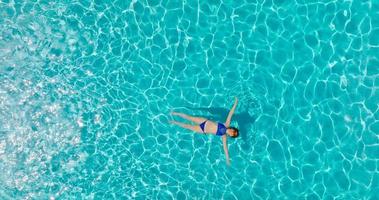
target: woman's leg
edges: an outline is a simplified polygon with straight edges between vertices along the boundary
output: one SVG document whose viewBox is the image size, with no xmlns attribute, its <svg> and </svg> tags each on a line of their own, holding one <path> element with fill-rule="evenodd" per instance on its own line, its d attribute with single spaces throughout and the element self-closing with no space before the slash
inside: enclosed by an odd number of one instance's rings
<svg viewBox="0 0 379 200">
<path fill-rule="evenodd" d="M 172 123 L 182 127 L 186 129 L 187 129 L 197 132 L 202 133 L 202 132 L 201 128 L 197 125 L 192 125 L 179 122 L 175 121 L 170 121 L 170 123 Z"/>
<path fill-rule="evenodd" d="M 206 118 L 200 117 L 196 117 L 192 116 L 182 113 L 175 112 L 171 112 L 172 115 L 176 115 L 188 120 L 196 123 L 199 124 L 207 120 Z"/>
</svg>

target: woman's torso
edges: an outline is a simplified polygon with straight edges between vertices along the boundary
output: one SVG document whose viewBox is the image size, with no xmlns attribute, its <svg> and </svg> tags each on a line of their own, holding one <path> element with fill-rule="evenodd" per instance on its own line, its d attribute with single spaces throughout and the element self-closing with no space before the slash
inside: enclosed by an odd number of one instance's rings
<svg viewBox="0 0 379 200">
<path fill-rule="evenodd" d="M 226 130 L 225 124 L 219 122 L 215 122 L 210 120 L 207 120 L 204 128 L 204 132 L 210 134 L 220 135 L 220 136 L 224 134 L 225 134 Z"/>
</svg>

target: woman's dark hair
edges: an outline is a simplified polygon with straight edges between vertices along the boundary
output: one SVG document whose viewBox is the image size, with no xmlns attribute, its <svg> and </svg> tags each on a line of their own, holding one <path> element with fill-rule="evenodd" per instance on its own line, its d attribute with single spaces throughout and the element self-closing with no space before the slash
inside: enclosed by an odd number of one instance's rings
<svg viewBox="0 0 379 200">
<path fill-rule="evenodd" d="M 233 138 L 237 138 L 239 135 L 239 130 L 237 128 L 233 127 L 229 127 L 229 129 L 233 130 L 237 133 L 236 134 L 235 136 L 230 136 Z"/>
</svg>

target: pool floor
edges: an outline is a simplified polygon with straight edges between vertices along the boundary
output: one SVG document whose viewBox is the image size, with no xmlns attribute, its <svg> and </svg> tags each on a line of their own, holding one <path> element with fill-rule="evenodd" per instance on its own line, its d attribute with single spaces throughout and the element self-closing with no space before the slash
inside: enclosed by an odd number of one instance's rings
<svg viewBox="0 0 379 200">
<path fill-rule="evenodd" d="M 379 199 L 379 1 L 252 0 L 241 1 L 221 0 L 199 1 L 138 0 L 12 1 L 0 1 L 0 110 L 0 199 L 308 199 Z M 195 133 L 169 123 L 171 119 L 186 121 L 169 115 L 172 110 L 217 121 L 224 122 L 235 97 L 239 97 L 239 102 L 231 124 L 239 129 L 241 135 L 237 139 L 229 138 L 228 143 L 231 165 L 227 167 L 220 137 Z"/>
</svg>

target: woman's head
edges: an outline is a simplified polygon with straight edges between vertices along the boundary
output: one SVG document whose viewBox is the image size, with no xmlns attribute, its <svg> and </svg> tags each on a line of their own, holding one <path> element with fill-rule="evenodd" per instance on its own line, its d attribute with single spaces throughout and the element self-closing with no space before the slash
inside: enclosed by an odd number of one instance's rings
<svg viewBox="0 0 379 200">
<path fill-rule="evenodd" d="M 229 127 L 228 129 L 227 127 L 227 134 L 231 137 L 235 138 L 239 136 L 239 130 L 237 128 L 233 127 Z"/>
</svg>

